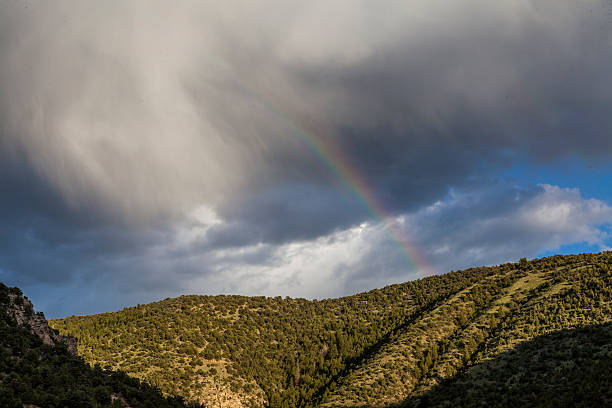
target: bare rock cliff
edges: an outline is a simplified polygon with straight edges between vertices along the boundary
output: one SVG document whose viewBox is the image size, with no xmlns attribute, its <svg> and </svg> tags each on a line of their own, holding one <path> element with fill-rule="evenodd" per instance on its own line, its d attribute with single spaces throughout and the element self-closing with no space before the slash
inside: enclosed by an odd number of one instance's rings
<svg viewBox="0 0 612 408">
<path fill-rule="evenodd" d="M 16 293 L 12 291 L 8 293 L 9 302 L 6 305 L 8 313 L 16 320 L 18 324 L 27 328 L 34 334 L 38 336 L 45 344 L 54 345 L 64 344 L 72 355 L 77 355 L 77 339 L 70 336 L 61 336 L 56 331 L 49 327 L 48 323 L 42 312 L 36 313 L 32 304 L 27 298 L 20 293 Z"/>
</svg>

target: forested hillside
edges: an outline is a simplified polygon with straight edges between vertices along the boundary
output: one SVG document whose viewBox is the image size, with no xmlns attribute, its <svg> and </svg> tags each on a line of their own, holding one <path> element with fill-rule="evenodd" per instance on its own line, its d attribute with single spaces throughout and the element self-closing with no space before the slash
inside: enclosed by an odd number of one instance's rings
<svg viewBox="0 0 612 408">
<path fill-rule="evenodd" d="M 99 367 L 91 367 L 69 351 L 74 343 L 71 339 L 62 339 L 48 327 L 41 313 L 35 313 L 31 303 L 22 294 L 18 288 L 8 288 L 0 282 L 0 407 L 7 408 L 39 407 L 50 408 L 61 408 L 65 407 L 86 408 L 108 407 L 121 408 L 127 407 L 140 408 L 177 408 L 186 406 L 180 398 L 166 398 L 156 389 L 122 373 L 104 370 Z"/>
<path fill-rule="evenodd" d="M 555 382 L 562 388 L 578 384 L 574 378 L 585 370 L 598 385 L 586 390 L 582 397 L 605 404 L 612 401 L 605 391 L 612 387 L 608 368 L 612 363 L 608 324 L 612 319 L 612 253 L 560 256 L 453 272 L 338 299 L 311 301 L 302 299 L 231 296 L 185 296 L 105 314 L 68 318 L 51 322 L 54 327 L 79 339 L 78 352 L 87 362 L 121 370 L 158 387 L 167 394 L 175 394 L 213 406 L 327 407 L 442 406 L 453 401 L 468 405 L 479 398 L 492 398 L 492 387 L 513 389 L 523 398 L 520 405 L 536 404 L 536 391 L 542 387 L 542 372 L 566 373 L 566 381 Z M 588 330 L 597 330 L 596 343 L 580 342 L 569 353 L 559 351 L 554 344 L 570 344 L 574 334 L 590 339 Z M 538 354 L 541 367 L 527 364 L 535 359 L 521 357 L 542 349 L 550 350 L 550 354 Z M 515 395 L 508 394 L 505 400 L 512 407 Z M 587 350 L 593 351 L 588 362 L 583 358 Z M 520 375 L 531 370 L 539 375 Z"/>
<path fill-rule="evenodd" d="M 424 394 L 404 402 L 401 407 L 451 406 L 524 407 L 534 406 L 556 408 L 561 407 L 584 408 L 612 406 L 612 324 L 606 324 L 552 332 L 522 343 L 515 348 L 467 368 L 454 377 L 444 381 Z"/>
</svg>

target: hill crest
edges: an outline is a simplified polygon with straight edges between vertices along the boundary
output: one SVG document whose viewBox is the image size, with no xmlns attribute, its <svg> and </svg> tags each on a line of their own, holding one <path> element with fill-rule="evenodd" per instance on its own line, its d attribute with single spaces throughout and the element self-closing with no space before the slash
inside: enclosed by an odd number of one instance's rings
<svg viewBox="0 0 612 408">
<path fill-rule="evenodd" d="M 185 296 L 100 315 L 76 317 L 53 321 L 52 325 L 63 333 L 80 338 L 79 353 L 88 361 L 123 370 L 160 388 L 168 394 L 177 392 L 186 398 L 213 406 L 327 407 L 392 406 L 425 395 L 466 368 L 511 350 L 520 344 L 553 332 L 609 323 L 611 318 L 612 252 L 553 257 L 448 273 L 341 298 L 312 301 L 302 299 L 229 296 Z"/>
</svg>

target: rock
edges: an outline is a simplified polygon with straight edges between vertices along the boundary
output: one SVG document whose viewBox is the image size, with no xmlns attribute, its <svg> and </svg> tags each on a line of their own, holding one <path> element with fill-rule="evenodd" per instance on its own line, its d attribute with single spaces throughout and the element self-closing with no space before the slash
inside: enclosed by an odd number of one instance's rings
<svg viewBox="0 0 612 408">
<path fill-rule="evenodd" d="M 111 394 L 111 403 L 114 403 L 117 399 L 121 405 L 126 408 L 131 408 L 126 399 L 120 393 L 118 394 L 115 393 Z"/>
<path fill-rule="evenodd" d="M 31 332 L 39 337 L 45 344 L 52 345 L 64 344 L 72 355 L 77 355 L 77 339 L 70 336 L 61 336 L 56 331 L 49 327 L 48 323 L 42 312 L 35 313 L 32 303 L 26 297 L 16 293 L 8 293 L 9 301 L 7 307 L 8 313 L 16 320 L 19 325 L 29 328 Z"/>
</svg>

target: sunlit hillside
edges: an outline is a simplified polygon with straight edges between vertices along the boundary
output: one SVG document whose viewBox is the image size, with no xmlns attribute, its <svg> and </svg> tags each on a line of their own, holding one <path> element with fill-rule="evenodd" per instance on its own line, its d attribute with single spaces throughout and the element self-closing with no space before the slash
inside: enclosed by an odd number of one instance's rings
<svg viewBox="0 0 612 408">
<path fill-rule="evenodd" d="M 580 397 L 605 403 L 612 381 L 608 371 L 612 363 L 608 323 L 612 322 L 612 253 L 560 256 L 453 272 L 338 299 L 311 301 L 303 299 L 227 296 L 185 296 L 110 313 L 54 320 L 51 324 L 62 333 L 79 338 L 78 352 L 87 362 L 122 370 L 158 387 L 167 394 L 178 394 L 213 407 L 235 406 L 304 407 L 376 407 L 431 404 L 443 406 L 453 400 L 469 405 L 484 397 L 491 399 L 492 390 L 507 390 L 504 399 L 495 399 L 491 402 L 511 407 L 517 400 L 526 405 L 538 402 L 538 388 L 562 398 L 569 397 L 566 387 L 581 384 L 583 374 L 597 382 Z M 520 375 L 524 371 L 564 373 L 566 380 L 546 384 L 546 375 Z M 523 354 L 536 352 L 540 366 L 532 366 Z M 572 352 L 560 352 L 555 343 L 575 345 Z M 575 344 L 568 332 L 591 340 Z M 537 355 L 539 344 L 551 353 Z M 583 362 L 586 350 L 592 350 L 588 362 Z M 596 338 L 590 339 L 589 333 L 597 333 Z"/>
</svg>

